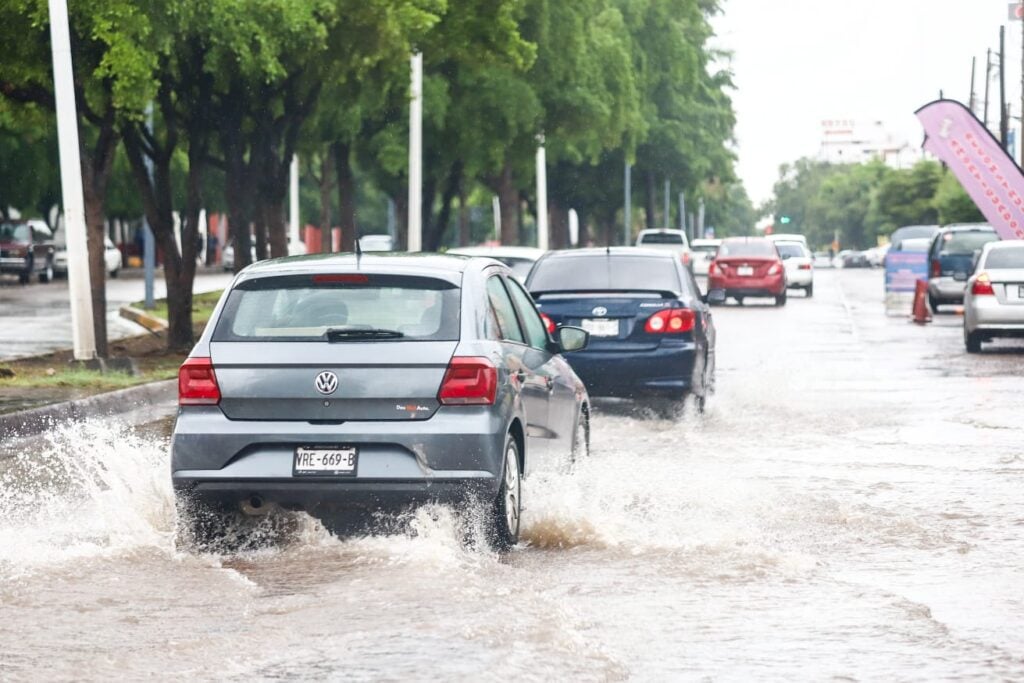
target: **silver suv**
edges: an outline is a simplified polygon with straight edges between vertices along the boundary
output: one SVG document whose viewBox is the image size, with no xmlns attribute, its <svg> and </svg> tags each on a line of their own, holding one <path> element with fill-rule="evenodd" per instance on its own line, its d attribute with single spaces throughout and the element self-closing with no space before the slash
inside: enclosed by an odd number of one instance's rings
<svg viewBox="0 0 1024 683">
<path fill-rule="evenodd" d="M 243 270 L 223 296 L 207 328 L 179 373 L 179 411 L 170 446 L 172 478 L 182 520 L 193 541 L 201 546 L 219 541 L 229 526 L 236 531 L 271 510 L 301 510 L 323 519 L 328 528 L 343 528 L 346 517 L 405 508 L 422 502 L 482 500 L 493 544 L 502 549 L 518 542 L 521 475 L 544 463 L 580 457 L 589 446 L 588 394 L 560 353 L 584 348 L 589 335 L 581 329 L 565 327 L 549 335 L 534 303 L 506 266 L 490 259 L 411 255 L 318 255 L 260 262 Z"/>
</svg>

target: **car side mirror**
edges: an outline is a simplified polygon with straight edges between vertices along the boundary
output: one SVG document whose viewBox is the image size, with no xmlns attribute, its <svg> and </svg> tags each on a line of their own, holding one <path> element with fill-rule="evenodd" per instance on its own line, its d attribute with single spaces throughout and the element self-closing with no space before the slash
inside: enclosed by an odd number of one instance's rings
<svg viewBox="0 0 1024 683">
<path fill-rule="evenodd" d="M 714 289 L 706 293 L 703 298 L 706 303 L 713 305 L 720 305 L 726 303 L 726 293 L 724 289 Z"/>
<path fill-rule="evenodd" d="M 570 352 L 583 350 L 588 345 L 590 333 L 580 328 L 571 326 L 563 326 L 556 329 L 553 336 L 560 352 Z"/>
</svg>

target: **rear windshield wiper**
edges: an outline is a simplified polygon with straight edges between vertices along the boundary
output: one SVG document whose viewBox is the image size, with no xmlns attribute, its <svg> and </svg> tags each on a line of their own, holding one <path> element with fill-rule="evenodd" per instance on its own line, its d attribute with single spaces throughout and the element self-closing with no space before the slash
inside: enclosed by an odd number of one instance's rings
<svg viewBox="0 0 1024 683">
<path fill-rule="evenodd" d="M 335 342 L 364 339 L 397 339 L 406 336 L 402 332 L 395 330 L 372 328 L 330 328 L 326 330 L 325 335 L 328 342 Z"/>
</svg>

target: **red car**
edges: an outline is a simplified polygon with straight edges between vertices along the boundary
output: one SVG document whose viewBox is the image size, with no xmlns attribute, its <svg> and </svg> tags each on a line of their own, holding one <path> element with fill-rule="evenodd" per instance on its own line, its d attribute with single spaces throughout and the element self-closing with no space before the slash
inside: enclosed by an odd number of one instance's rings
<svg viewBox="0 0 1024 683">
<path fill-rule="evenodd" d="M 709 266 L 708 277 L 708 293 L 717 290 L 724 291 L 725 297 L 733 297 L 741 306 L 745 297 L 774 297 L 777 306 L 786 305 L 786 281 L 784 265 L 774 243 L 768 239 L 758 237 L 726 238 L 719 247 L 716 257 Z"/>
<path fill-rule="evenodd" d="M 52 233 L 43 221 L 8 221 L 0 222 L 0 273 L 17 274 L 22 285 L 27 283 L 33 274 L 38 274 L 40 282 L 48 282 L 53 279 L 54 247 Z"/>
</svg>

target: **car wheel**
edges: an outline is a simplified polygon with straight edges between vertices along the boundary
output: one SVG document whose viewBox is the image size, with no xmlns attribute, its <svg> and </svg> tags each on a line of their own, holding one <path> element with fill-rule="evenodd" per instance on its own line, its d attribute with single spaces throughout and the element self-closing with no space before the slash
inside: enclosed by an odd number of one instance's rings
<svg viewBox="0 0 1024 683">
<path fill-rule="evenodd" d="M 113 279 L 114 279 L 118 278 L 120 269 L 118 268 L 109 272 L 109 277 Z"/>
<path fill-rule="evenodd" d="M 979 353 L 981 350 L 982 336 L 977 332 L 968 332 L 965 328 L 964 335 L 965 346 L 968 353 Z"/>
<path fill-rule="evenodd" d="M 51 282 L 54 278 L 54 272 L 52 260 L 48 260 L 45 269 L 39 273 L 39 283 L 47 283 Z"/>
<path fill-rule="evenodd" d="M 812 298 L 814 289 L 813 284 L 807 286 L 805 290 L 806 292 L 806 297 L 808 298 Z"/>
<path fill-rule="evenodd" d="M 787 299 L 787 295 L 784 290 L 783 293 L 775 297 L 775 306 L 785 306 Z"/>
<path fill-rule="evenodd" d="M 519 446 L 510 433 L 506 438 L 506 443 L 502 477 L 497 496 L 491 505 L 490 524 L 490 542 L 497 551 L 508 551 L 518 543 L 522 508 L 521 501 L 521 477 L 519 462 Z"/>
<path fill-rule="evenodd" d="M 736 302 L 739 306 L 743 306 L 744 301 L 744 297 L 735 297 Z"/>
<path fill-rule="evenodd" d="M 936 314 L 938 313 L 938 308 L 941 304 L 939 300 L 935 298 L 932 294 L 928 294 L 928 302 L 932 312 Z"/>
<path fill-rule="evenodd" d="M 580 410 L 580 414 L 575 427 L 573 441 L 572 450 L 570 458 L 570 465 L 574 465 L 575 463 L 588 457 L 590 452 L 590 434 L 589 411 L 587 407 L 583 405 Z"/>
</svg>

